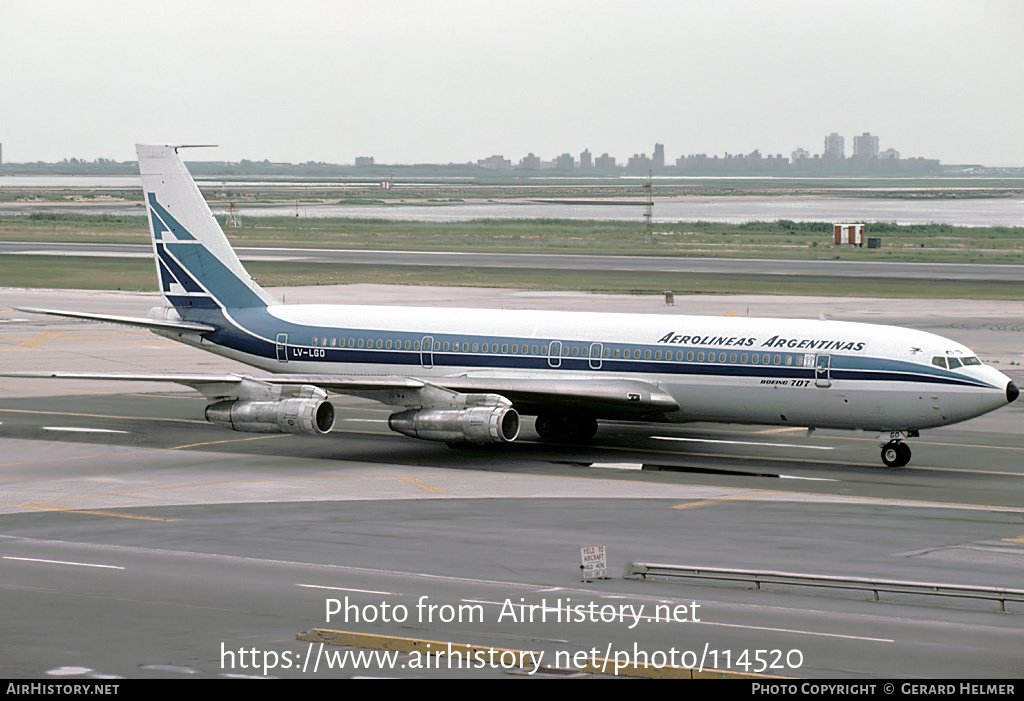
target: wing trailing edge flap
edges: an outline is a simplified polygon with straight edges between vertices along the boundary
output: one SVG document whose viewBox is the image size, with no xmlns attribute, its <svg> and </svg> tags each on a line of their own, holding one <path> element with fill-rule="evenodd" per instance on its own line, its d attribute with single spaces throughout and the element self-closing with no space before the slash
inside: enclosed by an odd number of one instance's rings
<svg viewBox="0 0 1024 701">
<path fill-rule="evenodd" d="M 656 384 L 640 380 L 618 379 L 535 379 L 459 377 L 438 380 L 445 388 L 466 392 L 492 392 L 507 397 L 522 413 L 533 414 L 540 410 L 556 407 L 581 410 L 608 417 L 661 413 L 676 411 L 680 408 L 678 402 L 668 393 Z"/>
<path fill-rule="evenodd" d="M 312 385 L 333 393 L 352 395 L 370 399 L 390 406 L 410 408 L 463 408 L 480 405 L 512 405 L 508 399 L 491 393 L 466 393 L 447 388 L 442 385 L 413 378 L 382 376 L 287 375 L 264 378 L 266 382 L 276 385 Z"/>
<path fill-rule="evenodd" d="M 521 413 L 533 414 L 541 410 L 557 407 L 586 411 L 601 416 L 612 417 L 673 412 L 680 408 L 678 402 L 656 384 L 638 380 L 600 380 L 452 377 L 422 379 L 395 377 L 356 377 L 325 375 L 280 375 L 260 379 L 274 385 L 313 385 L 333 393 L 356 395 L 392 406 L 417 407 L 459 407 L 480 404 L 504 404 L 496 398 L 509 400 Z"/>
</svg>

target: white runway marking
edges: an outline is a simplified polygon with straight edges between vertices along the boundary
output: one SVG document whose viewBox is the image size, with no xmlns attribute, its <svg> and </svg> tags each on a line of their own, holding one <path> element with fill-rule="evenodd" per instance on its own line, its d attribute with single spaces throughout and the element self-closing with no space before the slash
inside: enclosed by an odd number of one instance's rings
<svg viewBox="0 0 1024 701">
<path fill-rule="evenodd" d="M 335 587 L 329 586 L 304 584 L 300 584 L 295 585 L 304 588 L 318 589 L 336 591 L 346 591 L 351 592 L 384 595 L 399 595 L 395 592 L 358 589 L 352 588 Z"/>
<path fill-rule="evenodd" d="M 652 439 L 691 442 L 743 445 L 810 449 L 823 450 L 832 450 L 834 447 L 826 446 L 817 446 L 781 443 L 737 441 L 731 440 L 693 438 L 662 436 L 651 436 Z"/>
<path fill-rule="evenodd" d="M 3 559 L 7 560 L 11 560 L 52 564 L 100 568 L 124 570 L 124 567 L 91 563 L 86 563 L 63 561 L 9 556 L 4 556 Z"/>
<path fill-rule="evenodd" d="M 59 676 L 82 675 L 87 674 L 93 671 L 91 668 L 84 667 L 64 666 L 45 671 L 45 674 L 53 676 Z"/>
<path fill-rule="evenodd" d="M 54 431 L 76 432 L 87 433 L 128 433 L 127 431 L 95 428 L 75 427 L 63 427 L 43 426 L 41 430 Z"/>
</svg>

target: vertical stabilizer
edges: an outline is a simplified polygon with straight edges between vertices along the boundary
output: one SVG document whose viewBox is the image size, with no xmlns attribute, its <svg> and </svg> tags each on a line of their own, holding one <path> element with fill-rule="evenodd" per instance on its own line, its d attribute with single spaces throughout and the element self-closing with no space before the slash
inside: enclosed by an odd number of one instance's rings
<svg viewBox="0 0 1024 701">
<path fill-rule="evenodd" d="M 174 146 L 136 145 L 161 292 L 166 306 L 174 306 L 184 319 L 194 310 L 216 308 L 232 309 L 276 305 L 275 300 L 260 288 L 243 267 L 195 183 L 182 162 Z"/>
</svg>

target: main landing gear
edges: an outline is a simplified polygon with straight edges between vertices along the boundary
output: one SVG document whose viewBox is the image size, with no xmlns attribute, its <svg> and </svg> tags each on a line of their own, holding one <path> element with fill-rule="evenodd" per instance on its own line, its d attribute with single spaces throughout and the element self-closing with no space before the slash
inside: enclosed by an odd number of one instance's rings
<svg viewBox="0 0 1024 701">
<path fill-rule="evenodd" d="M 909 446 L 900 440 L 891 440 L 882 447 L 881 454 L 882 461 L 889 467 L 903 467 L 907 465 L 911 458 L 911 451 Z"/>
<path fill-rule="evenodd" d="M 542 412 L 536 417 L 535 430 L 542 439 L 556 441 L 572 442 L 589 440 L 596 434 L 598 426 L 596 419 L 586 416 L 567 415 L 550 412 Z"/>
</svg>

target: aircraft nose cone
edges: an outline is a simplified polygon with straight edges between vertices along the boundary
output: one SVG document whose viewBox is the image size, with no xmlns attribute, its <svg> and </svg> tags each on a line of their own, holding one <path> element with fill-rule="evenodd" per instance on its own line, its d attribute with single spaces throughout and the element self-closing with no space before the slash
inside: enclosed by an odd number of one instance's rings
<svg viewBox="0 0 1024 701">
<path fill-rule="evenodd" d="M 1007 385 L 1006 391 L 1007 401 L 1010 403 L 1014 402 L 1018 397 L 1020 393 L 1018 386 L 1013 381 L 1009 381 Z"/>
</svg>

